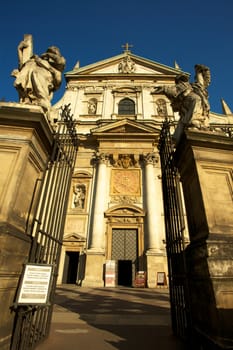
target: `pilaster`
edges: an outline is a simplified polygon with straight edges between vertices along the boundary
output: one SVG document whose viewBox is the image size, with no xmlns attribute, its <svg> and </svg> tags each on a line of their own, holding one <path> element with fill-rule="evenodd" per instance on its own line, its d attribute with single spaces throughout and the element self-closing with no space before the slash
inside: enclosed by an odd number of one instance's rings
<svg viewBox="0 0 233 350">
<path fill-rule="evenodd" d="M 143 156 L 145 167 L 145 192 L 146 210 L 147 232 L 147 243 L 146 250 L 156 253 L 161 253 L 161 246 L 162 240 L 160 235 L 161 231 L 161 215 L 160 200 L 159 202 L 161 192 L 158 187 L 160 187 L 161 183 L 155 171 L 155 168 L 159 161 L 159 155 L 156 153 L 149 153 Z"/>
<path fill-rule="evenodd" d="M 97 164 L 97 171 L 96 188 L 94 201 L 94 205 L 93 222 L 92 229 L 90 233 L 90 243 L 88 251 L 87 249 L 86 261 L 85 274 L 85 278 L 81 285 L 85 286 L 89 286 L 104 287 L 104 278 L 103 280 L 104 272 L 105 250 L 105 229 L 104 212 L 106 209 L 105 205 L 106 201 L 106 188 L 108 188 L 108 184 L 106 182 L 107 178 L 107 165 L 109 161 L 109 155 L 105 153 L 101 153 L 96 156 Z"/>
<path fill-rule="evenodd" d="M 165 261 L 163 253 L 161 249 L 162 241 L 162 235 L 164 231 L 163 226 L 162 215 L 161 217 L 162 210 L 161 206 L 162 200 L 160 175 L 159 156 L 156 152 L 146 154 L 143 158 L 145 166 L 145 191 L 146 213 L 146 234 L 145 241 L 146 247 L 147 275 L 147 284 L 149 288 L 155 288 L 157 285 L 157 272 L 164 272 Z"/>
<path fill-rule="evenodd" d="M 102 154 L 97 155 L 97 172 L 96 189 L 94 203 L 93 227 L 91 234 L 90 241 L 90 250 L 95 251 L 100 253 L 104 251 L 105 244 L 104 240 L 105 236 L 104 215 L 106 199 L 106 189 L 108 186 L 106 182 L 107 176 L 107 166 L 109 159 L 109 155 L 104 153 L 100 153 Z"/>
</svg>

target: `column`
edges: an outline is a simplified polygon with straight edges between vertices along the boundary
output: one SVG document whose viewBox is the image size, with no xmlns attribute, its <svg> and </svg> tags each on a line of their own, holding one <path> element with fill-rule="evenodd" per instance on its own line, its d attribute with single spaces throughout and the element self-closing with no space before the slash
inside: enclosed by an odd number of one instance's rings
<svg viewBox="0 0 233 350">
<path fill-rule="evenodd" d="M 105 233 L 104 216 L 106 197 L 106 190 L 108 187 L 107 182 L 107 166 L 109 158 L 108 154 L 101 153 L 97 157 L 98 164 L 97 171 L 96 189 L 94 207 L 93 223 L 92 228 L 90 244 L 90 250 L 98 252 L 103 252 L 105 245 L 104 238 L 105 240 Z"/>
<path fill-rule="evenodd" d="M 156 253 L 161 253 L 161 233 L 163 232 L 161 222 L 161 210 L 162 212 L 161 203 L 161 183 L 158 177 L 160 170 L 158 165 L 159 161 L 159 155 L 156 153 L 151 153 L 144 155 L 145 169 L 145 197 L 146 203 L 147 233 L 148 231 L 147 240 L 147 250 Z M 155 171 L 155 167 L 157 164 L 158 171 Z"/>
</svg>

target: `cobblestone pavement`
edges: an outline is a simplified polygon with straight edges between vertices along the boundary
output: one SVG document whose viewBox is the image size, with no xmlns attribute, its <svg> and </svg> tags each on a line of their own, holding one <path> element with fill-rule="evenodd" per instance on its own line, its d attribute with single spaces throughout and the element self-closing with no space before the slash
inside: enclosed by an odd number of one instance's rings
<svg viewBox="0 0 233 350">
<path fill-rule="evenodd" d="M 180 340 L 173 336 L 171 327 L 170 312 L 169 293 L 167 289 L 124 288 L 125 287 L 109 288 L 85 288 L 72 285 L 61 285 L 57 289 L 52 321 L 49 337 L 35 349 L 40 350 L 71 350 L 75 349 L 86 350 L 137 350 L 141 349 L 172 350 L 184 350 L 185 346 Z"/>
</svg>

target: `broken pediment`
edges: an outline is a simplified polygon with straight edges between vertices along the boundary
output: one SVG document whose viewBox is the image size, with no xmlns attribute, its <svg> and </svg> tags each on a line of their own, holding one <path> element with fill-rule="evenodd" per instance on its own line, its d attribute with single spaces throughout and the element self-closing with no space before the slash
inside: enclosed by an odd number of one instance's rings
<svg viewBox="0 0 233 350">
<path fill-rule="evenodd" d="M 133 205 L 129 205 L 125 206 L 118 205 L 109 209 L 105 212 L 105 216 L 107 217 L 118 216 L 145 216 L 145 211 L 140 208 Z"/>
<path fill-rule="evenodd" d="M 156 75 L 162 75 L 175 76 L 181 73 L 181 69 L 167 66 L 151 60 L 135 55 L 130 52 L 124 53 L 86 66 L 81 67 L 78 65 L 75 66 L 73 70 L 66 73 L 66 77 L 72 77 L 82 75 L 93 75 L 120 74 L 120 75 L 124 74 L 131 75 L 129 74 L 139 75 L 143 74 Z"/>
</svg>

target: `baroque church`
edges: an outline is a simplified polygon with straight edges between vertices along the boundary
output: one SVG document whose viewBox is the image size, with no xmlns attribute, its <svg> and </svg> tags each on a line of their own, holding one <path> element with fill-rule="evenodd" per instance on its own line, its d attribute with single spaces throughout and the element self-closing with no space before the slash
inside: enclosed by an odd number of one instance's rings
<svg viewBox="0 0 233 350">
<path fill-rule="evenodd" d="M 82 286 L 134 286 L 138 274 L 142 273 L 146 287 L 155 288 L 160 282 L 166 286 L 168 272 L 167 267 L 164 214 L 160 164 L 158 145 L 162 124 L 164 120 L 176 123 L 179 118 L 178 113 L 173 110 L 170 100 L 162 93 L 154 93 L 155 86 L 175 84 L 175 77 L 181 73 L 189 77 L 189 73 L 183 72 L 176 63 L 174 68 L 133 54 L 126 43 L 123 52 L 116 56 L 82 67 L 77 63 L 72 71 L 65 73 L 67 86 L 63 97 L 53 106 L 57 111 L 64 105 L 70 105 L 71 112 L 76 123 L 79 141 L 77 158 L 70 191 L 58 279 L 58 283 L 76 283 Z M 227 106 L 223 100 L 224 116 L 210 112 L 210 123 L 230 124 Z M 184 233 L 188 242 L 188 232 Z"/>
<path fill-rule="evenodd" d="M 76 284 L 81 287 L 143 287 L 154 288 L 169 285 L 173 328 L 178 336 L 188 335 L 194 331 L 207 342 L 232 343 L 233 292 L 232 288 L 233 274 L 232 250 L 233 244 L 232 167 L 233 161 L 232 144 L 233 114 L 222 99 L 223 115 L 210 111 L 207 89 L 211 80 L 209 68 L 201 64 L 195 64 L 195 82 L 189 82 L 190 74 L 181 70 L 179 66 L 170 67 L 132 53 L 127 43 L 119 55 L 82 67 L 77 63 L 73 70 L 65 73 L 66 87 L 63 97 L 51 107 L 52 95 L 60 86 L 66 61 L 57 47 L 51 46 L 40 56 L 33 54 L 33 37 L 27 33 L 18 47 L 19 66 L 11 74 L 16 78 L 14 84 L 19 94 L 19 102 L 0 102 L 0 158 L 2 166 L 0 170 L 0 241 L 1 245 L 0 264 L 0 306 L 1 310 L 0 329 L 0 349 L 29 347 L 45 337 L 50 323 L 56 284 Z"/>
</svg>

